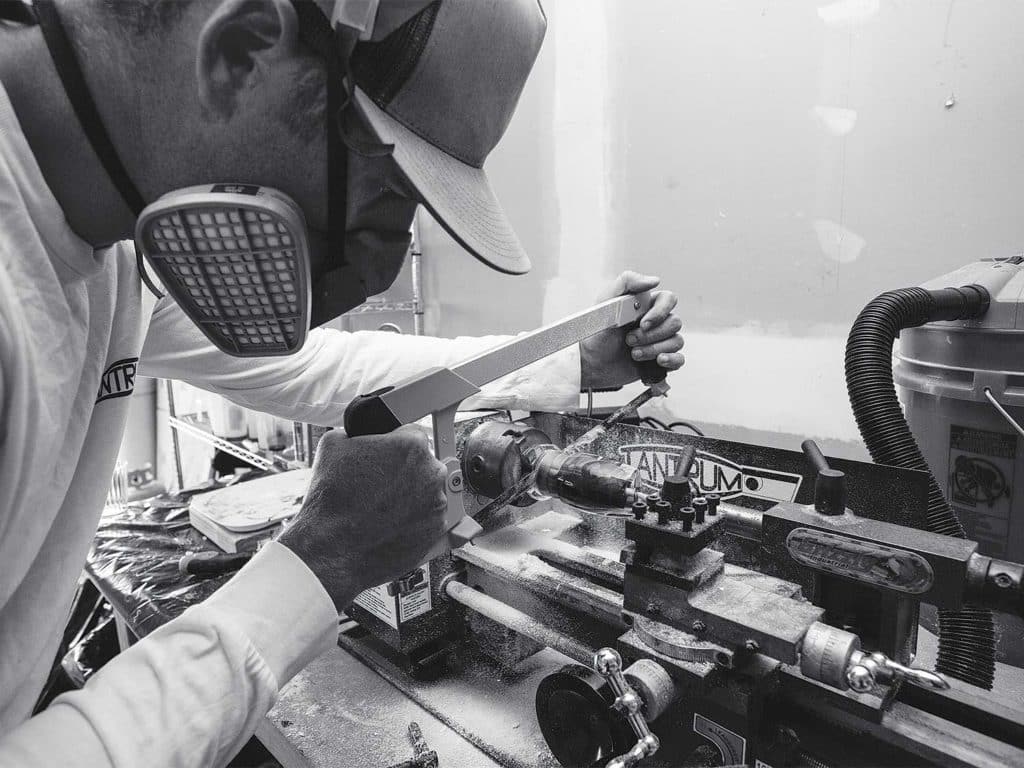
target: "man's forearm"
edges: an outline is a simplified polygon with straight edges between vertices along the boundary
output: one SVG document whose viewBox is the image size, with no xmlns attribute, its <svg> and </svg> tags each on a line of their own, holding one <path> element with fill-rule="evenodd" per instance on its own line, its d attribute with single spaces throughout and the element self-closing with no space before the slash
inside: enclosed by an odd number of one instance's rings
<svg viewBox="0 0 1024 768">
<path fill-rule="evenodd" d="M 272 543 L 233 579 L 205 603 L 186 612 L 107 664 L 82 690 L 62 695 L 45 711 L 0 739 L 0 767 L 41 768 L 62 765 L 127 768 L 144 765 L 156 768 L 193 768 L 224 765 L 243 745 L 272 704 L 279 688 L 304 665 L 337 642 L 337 614 L 325 590 L 301 561 L 283 545 Z"/>
<path fill-rule="evenodd" d="M 287 418 L 330 426 L 340 426 L 346 404 L 356 396 L 399 381 L 435 366 L 451 366 L 507 340 L 507 336 L 440 338 L 407 336 L 374 332 L 345 333 L 326 329 L 312 330 L 303 349 L 291 357 L 235 359 L 216 350 L 175 305 L 162 302 L 154 314 L 140 362 L 140 375 L 181 379 L 246 406 Z M 465 408 L 495 408 L 557 410 L 578 405 L 580 378 L 579 350 L 576 345 L 487 386 L 481 394 L 467 401 Z"/>
</svg>

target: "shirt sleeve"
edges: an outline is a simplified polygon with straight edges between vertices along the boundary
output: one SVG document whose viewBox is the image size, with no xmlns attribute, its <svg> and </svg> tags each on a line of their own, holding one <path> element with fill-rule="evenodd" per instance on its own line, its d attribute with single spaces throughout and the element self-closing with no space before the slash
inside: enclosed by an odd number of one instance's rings
<svg viewBox="0 0 1024 768">
<path fill-rule="evenodd" d="M 178 379 L 223 396 L 241 405 L 289 419 L 326 426 L 341 426 L 345 407 L 354 397 L 397 382 L 435 366 L 451 366 L 508 340 L 509 336 L 462 337 L 447 339 L 378 332 L 344 332 L 328 329 L 313 329 L 302 349 L 288 357 L 237 358 L 218 351 L 169 297 L 156 304 L 141 357 L 139 375 Z M 481 393 L 463 402 L 463 409 L 562 410 L 578 406 L 581 375 L 578 344 L 484 386 Z"/>
<path fill-rule="evenodd" d="M 325 589 L 299 558 L 283 545 L 271 541 L 236 576 L 204 603 L 191 608 L 108 663 L 83 689 L 60 696 L 46 710 L 0 738 L 0 766 L 26 768 L 74 765 L 83 768 L 132 768 L 143 765 L 159 768 L 195 768 L 224 765 L 244 744 L 273 703 L 279 689 L 301 668 L 334 645 L 337 638 L 337 613 Z"/>
</svg>

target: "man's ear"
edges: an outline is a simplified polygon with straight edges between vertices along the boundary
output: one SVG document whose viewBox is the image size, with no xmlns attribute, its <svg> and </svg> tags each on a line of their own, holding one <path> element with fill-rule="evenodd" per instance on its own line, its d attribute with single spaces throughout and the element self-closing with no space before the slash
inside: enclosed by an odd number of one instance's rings
<svg viewBox="0 0 1024 768">
<path fill-rule="evenodd" d="M 196 71 L 200 103 L 220 119 L 229 119 L 237 109 L 240 97 L 266 77 L 266 71 L 278 61 L 295 54 L 298 49 L 298 19 L 290 0 L 221 0 L 203 25 L 199 35 L 196 59 Z"/>
</svg>

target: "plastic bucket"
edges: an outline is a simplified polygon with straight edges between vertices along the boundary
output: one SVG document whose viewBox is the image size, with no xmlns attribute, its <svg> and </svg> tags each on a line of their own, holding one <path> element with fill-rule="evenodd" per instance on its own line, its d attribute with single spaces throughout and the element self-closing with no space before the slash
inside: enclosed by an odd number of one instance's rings
<svg viewBox="0 0 1024 768">
<path fill-rule="evenodd" d="M 992 396 L 1018 424 L 1024 424 L 1024 331 L 1004 329 L 951 327 L 946 325 L 928 325 L 902 331 L 894 374 L 909 425 L 936 480 L 963 525 L 968 538 L 977 541 L 982 554 L 1018 562 L 1024 559 L 1024 440 L 990 400 Z M 997 614 L 998 660 L 1024 667 L 1024 619 Z"/>
</svg>

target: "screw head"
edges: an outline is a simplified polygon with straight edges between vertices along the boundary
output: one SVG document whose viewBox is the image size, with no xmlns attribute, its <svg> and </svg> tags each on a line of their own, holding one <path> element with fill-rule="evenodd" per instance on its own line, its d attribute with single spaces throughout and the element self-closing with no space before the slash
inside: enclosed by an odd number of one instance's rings
<svg viewBox="0 0 1024 768">
<path fill-rule="evenodd" d="M 704 632 L 707 628 L 704 622 L 698 619 L 692 623 L 692 628 L 693 632 L 698 633 Z"/>
<path fill-rule="evenodd" d="M 874 678 L 870 671 L 864 666 L 856 665 L 847 672 L 847 681 L 851 689 L 857 692 L 862 693 L 870 691 L 874 686 Z"/>
<path fill-rule="evenodd" d="M 1007 573 L 998 573 L 994 578 L 995 585 L 1000 588 L 1008 588 L 1012 586 L 1013 580 Z"/>
<path fill-rule="evenodd" d="M 447 477 L 447 484 L 450 491 L 457 493 L 461 492 L 463 487 L 463 478 L 461 470 L 455 470 Z"/>
<path fill-rule="evenodd" d="M 748 639 L 744 645 L 745 649 L 749 652 L 754 653 L 758 652 L 760 648 L 759 644 L 756 640 Z"/>
</svg>

